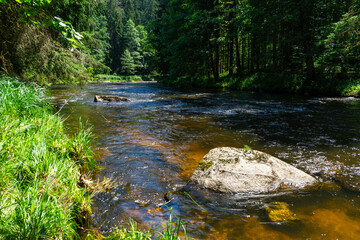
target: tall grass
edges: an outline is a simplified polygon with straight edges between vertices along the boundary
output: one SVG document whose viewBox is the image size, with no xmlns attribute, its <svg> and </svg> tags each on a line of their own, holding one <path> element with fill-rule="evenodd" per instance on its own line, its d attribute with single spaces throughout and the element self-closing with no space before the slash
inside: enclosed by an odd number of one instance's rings
<svg viewBox="0 0 360 240">
<path fill-rule="evenodd" d="M 77 231 L 78 224 L 82 217 L 82 213 L 90 210 L 90 195 L 85 188 L 79 187 L 80 173 L 96 167 L 90 148 L 90 132 L 85 130 L 81 124 L 77 134 L 71 137 L 67 136 L 64 131 L 64 127 L 61 119 L 53 114 L 50 106 L 46 99 L 45 91 L 37 87 L 26 85 L 14 79 L 4 76 L 0 76 L 0 239 L 70 239 L 79 238 Z"/>
</svg>

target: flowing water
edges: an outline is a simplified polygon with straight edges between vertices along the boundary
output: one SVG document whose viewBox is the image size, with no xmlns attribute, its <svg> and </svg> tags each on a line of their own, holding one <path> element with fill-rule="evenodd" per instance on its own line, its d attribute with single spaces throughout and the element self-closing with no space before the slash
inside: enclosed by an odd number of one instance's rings
<svg viewBox="0 0 360 240">
<path fill-rule="evenodd" d="M 93 144 L 103 169 L 96 175 L 97 179 L 111 178 L 116 186 L 110 190 L 99 194 L 94 198 L 91 223 L 105 236 L 114 227 L 124 224 L 131 218 L 136 220 L 141 227 L 158 226 L 164 223 L 168 218 L 170 213 L 165 204 L 164 195 L 171 191 L 172 200 L 167 204 L 177 216 L 189 223 L 188 232 L 191 237 L 198 239 L 360 239 L 360 194 L 341 186 L 358 183 L 360 176 L 360 100 L 351 98 L 307 98 L 295 96 L 274 95 L 223 91 L 219 92 L 192 92 L 163 87 L 155 83 L 138 83 L 134 84 L 92 84 L 78 87 L 70 86 L 52 87 L 53 100 L 59 104 L 67 103 L 61 111 L 67 127 L 71 130 L 78 127 L 80 117 L 91 124 L 96 138 Z M 234 194 L 217 194 L 204 191 L 198 192 L 184 186 L 202 158 L 210 149 L 223 146 L 244 147 L 244 145 L 268 153 L 285 161 L 312 175 L 322 172 L 322 176 L 337 174 L 345 178 L 342 185 L 326 180 L 324 185 L 315 190 L 290 192 L 285 194 L 269 194 L 253 196 Z M 299 220 L 291 223 L 270 222 L 264 205 L 275 201 L 286 202 Z M 93 103 L 94 95 L 117 95 L 128 98 L 130 102 L 110 103 Z"/>
</svg>

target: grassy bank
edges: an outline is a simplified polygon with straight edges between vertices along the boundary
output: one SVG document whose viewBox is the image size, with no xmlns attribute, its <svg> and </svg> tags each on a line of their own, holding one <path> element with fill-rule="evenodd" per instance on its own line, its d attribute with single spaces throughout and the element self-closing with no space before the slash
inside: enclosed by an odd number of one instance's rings
<svg viewBox="0 0 360 240">
<path fill-rule="evenodd" d="M 153 80 L 153 77 L 150 75 L 140 75 L 122 76 L 113 75 L 97 74 L 99 75 L 95 75 L 94 78 L 99 81 L 103 81 L 120 82 L 124 82 L 141 81 L 149 81 Z"/>
<path fill-rule="evenodd" d="M 22 83 L 10 77 L 0 76 L 0 239 L 80 239 L 78 231 L 84 223 L 86 214 L 91 211 L 91 192 L 84 187 L 84 176 L 95 170 L 96 166 L 90 146 L 91 133 L 80 124 L 77 133 L 70 137 L 65 133 L 63 123 L 60 117 L 54 114 L 43 89 Z M 87 235 L 85 239 L 179 239 L 179 233 L 186 239 L 186 225 L 176 218 L 171 217 L 162 231 L 154 230 L 142 231 L 138 229 L 136 222 L 130 221 L 127 226 L 122 226 L 114 230 L 112 234 L 106 238 L 96 233 Z"/>
<path fill-rule="evenodd" d="M 339 96 L 351 96 L 360 97 L 360 79 L 351 81 L 328 79 L 321 77 L 313 82 L 305 84 L 305 80 L 303 76 L 292 74 L 258 73 L 250 76 L 237 76 L 231 77 L 223 76 L 217 81 L 212 78 L 192 78 L 188 77 L 172 78 L 163 78 L 157 81 L 163 84 L 189 88 L 189 87 L 196 88 L 223 88 L 244 91 L 257 91 L 261 92 L 284 93 L 309 94 L 316 95 Z"/>
<path fill-rule="evenodd" d="M 90 132 L 81 128 L 72 138 L 65 134 L 62 121 L 59 116 L 54 115 L 50 105 L 45 99 L 44 91 L 36 87 L 26 85 L 8 77 L 0 76 L 0 239 L 73 239 L 78 237 L 77 229 L 84 213 L 90 210 L 90 196 L 86 189 L 80 186 L 81 174 L 95 167 L 93 156 L 90 147 Z"/>
</svg>

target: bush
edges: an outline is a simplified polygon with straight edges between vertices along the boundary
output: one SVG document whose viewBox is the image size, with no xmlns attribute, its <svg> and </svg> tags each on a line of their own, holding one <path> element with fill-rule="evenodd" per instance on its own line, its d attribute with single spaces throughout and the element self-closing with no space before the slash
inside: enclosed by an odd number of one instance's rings
<svg viewBox="0 0 360 240">
<path fill-rule="evenodd" d="M 95 75 L 95 78 L 99 80 L 104 80 L 118 82 L 122 82 L 139 81 L 148 81 L 152 80 L 152 76 L 148 75 L 139 75 L 121 76 L 111 75 L 101 74 L 97 74 L 99 75 Z"/>
</svg>

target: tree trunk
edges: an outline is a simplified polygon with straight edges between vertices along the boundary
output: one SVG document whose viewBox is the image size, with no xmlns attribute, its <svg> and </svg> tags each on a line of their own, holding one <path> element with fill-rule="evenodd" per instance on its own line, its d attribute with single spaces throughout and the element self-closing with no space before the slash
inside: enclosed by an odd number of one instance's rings
<svg viewBox="0 0 360 240">
<path fill-rule="evenodd" d="M 240 54 L 239 39 L 237 35 L 235 39 L 236 55 L 236 70 L 237 74 L 239 74 L 241 70 L 241 61 Z"/>
<path fill-rule="evenodd" d="M 353 0 L 352 2 L 352 0 L 346 0 L 346 8 L 349 13 Z"/>
<path fill-rule="evenodd" d="M 250 46 L 250 34 L 248 34 L 247 43 L 247 52 L 248 54 L 247 59 L 248 69 L 248 73 L 252 74 L 252 69 L 251 56 L 251 52 L 252 50 Z"/>
<path fill-rule="evenodd" d="M 277 69 L 277 34 L 274 34 L 273 47 L 272 51 L 273 65 L 273 69 Z"/>
<path fill-rule="evenodd" d="M 313 47 L 314 43 L 313 36 L 313 32 L 311 19 L 312 19 L 314 3 L 310 0 L 306 0 L 303 2 L 305 2 L 304 6 L 300 11 L 300 18 L 302 25 L 302 35 L 303 37 L 302 42 L 305 59 L 306 70 L 306 77 L 305 86 L 310 86 L 315 79 L 315 72 L 313 52 Z"/>
<path fill-rule="evenodd" d="M 214 65 L 214 77 L 217 82 L 219 79 L 219 58 L 220 60 L 219 51 L 219 44 L 217 43 L 215 47 Z"/>
<path fill-rule="evenodd" d="M 232 76 L 234 72 L 234 55 L 233 57 L 234 53 L 234 38 L 231 38 L 231 40 L 229 46 L 229 77 L 233 77 Z"/>
<path fill-rule="evenodd" d="M 242 51 L 241 58 L 241 69 L 244 69 L 245 63 L 245 57 L 246 53 L 245 51 L 246 47 L 245 45 L 246 41 L 245 37 L 242 37 L 242 42 L 241 53 Z"/>
</svg>

